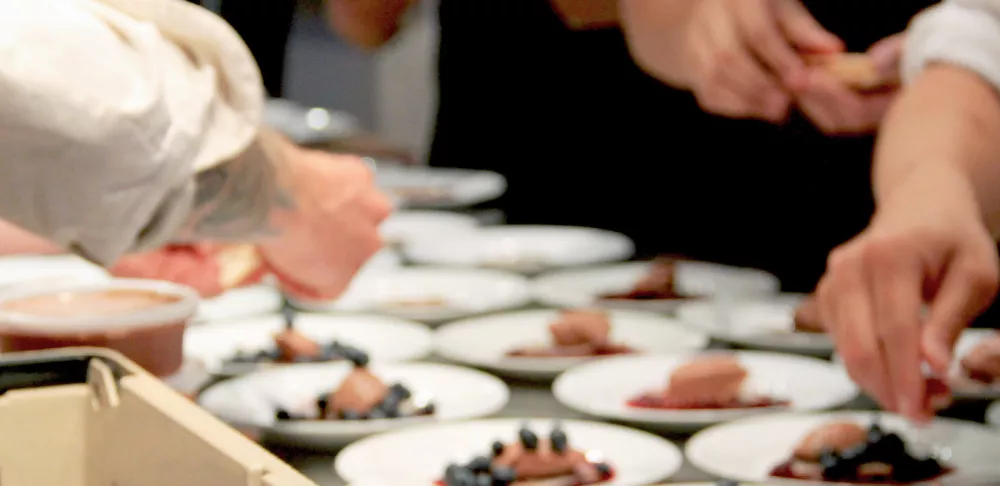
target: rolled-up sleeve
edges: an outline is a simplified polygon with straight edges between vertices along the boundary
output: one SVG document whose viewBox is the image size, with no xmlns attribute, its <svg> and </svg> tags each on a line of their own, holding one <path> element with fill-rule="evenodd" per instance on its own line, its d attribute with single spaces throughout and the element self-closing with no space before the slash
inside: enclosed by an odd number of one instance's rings
<svg viewBox="0 0 1000 486">
<path fill-rule="evenodd" d="M 903 63 L 903 78 L 908 81 L 913 79 L 930 63 L 939 62 L 953 64 L 973 71 L 1000 90 L 1000 0 L 951 0 L 927 10 L 914 19 L 908 31 Z"/>
<path fill-rule="evenodd" d="M 162 243 L 184 225 L 194 200 L 196 173 L 236 157 L 250 147 L 258 132 L 264 96 L 258 69 L 243 41 L 225 22 L 206 10 L 179 0 L 0 0 L 0 217 L 106 265 L 126 252 Z"/>
</svg>

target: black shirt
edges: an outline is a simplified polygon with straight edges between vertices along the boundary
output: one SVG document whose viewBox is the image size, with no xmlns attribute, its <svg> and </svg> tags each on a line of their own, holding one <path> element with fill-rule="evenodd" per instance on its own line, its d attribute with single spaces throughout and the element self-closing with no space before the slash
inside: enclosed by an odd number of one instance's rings
<svg viewBox="0 0 1000 486">
<path fill-rule="evenodd" d="M 567 224 L 601 227 L 624 232 L 634 238 L 641 254 L 676 252 L 720 262 L 764 268 L 780 276 L 787 291 L 810 291 L 822 273 L 829 250 L 863 230 L 874 210 L 869 179 L 872 137 L 827 138 L 800 117 L 782 127 L 755 121 L 725 119 L 703 114 L 689 94 L 669 88 L 643 73 L 631 59 L 620 30 L 570 31 L 543 0 L 510 0 L 503 2 L 440 0 L 439 105 L 431 164 L 496 170 L 508 177 L 510 189 L 500 202 L 510 223 Z M 844 39 L 851 51 L 862 51 L 878 40 L 904 30 L 910 18 L 933 1 L 850 0 L 805 1 L 819 22 Z"/>
</svg>

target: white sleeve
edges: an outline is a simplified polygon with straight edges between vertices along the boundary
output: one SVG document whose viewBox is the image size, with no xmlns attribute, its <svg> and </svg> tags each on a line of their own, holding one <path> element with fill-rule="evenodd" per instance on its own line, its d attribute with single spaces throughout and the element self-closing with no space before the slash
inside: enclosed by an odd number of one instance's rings
<svg viewBox="0 0 1000 486">
<path fill-rule="evenodd" d="M 909 82 L 923 70 L 928 63 L 937 62 L 950 63 L 973 71 L 1000 90 L 1000 0 L 949 0 L 942 4 L 927 10 L 914 19 L 908 30 L 902 66 L 904 80 Z"/>
<path fill-rule="evenodd" d="M 259 129 L 264 97 L 259 71 L 246 45 L 224 21 L 206 10 L 179 0 L 0 0 L 0 217 L 64 246 L 73 247 L 97 262 L 106 264 L 154 239 L 161 243 L 184 224 L 193 203 L 195 174 L 237 156 L 251 145 Z"/>
</svg>

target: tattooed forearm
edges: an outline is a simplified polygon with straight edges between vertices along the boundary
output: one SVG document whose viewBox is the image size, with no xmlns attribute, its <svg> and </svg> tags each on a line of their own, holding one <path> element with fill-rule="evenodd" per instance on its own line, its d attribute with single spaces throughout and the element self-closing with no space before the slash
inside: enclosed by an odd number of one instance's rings
<svg viewBox="0 0 1000 486">
<path fill-rule="evenodd" d="M 274 209 L 290 209 L 294 207 L 294 199 L 289 187 L 285 151 L 281 146 L 284 140 L 270 134 L 265 133 L 237 159 L 201 173 L 197 176 L 197 187 L 192 215 L 182 234 L 182 240 L 248 240 L 274 234 L 274 229 L 268 224 Z"/>
</svg>

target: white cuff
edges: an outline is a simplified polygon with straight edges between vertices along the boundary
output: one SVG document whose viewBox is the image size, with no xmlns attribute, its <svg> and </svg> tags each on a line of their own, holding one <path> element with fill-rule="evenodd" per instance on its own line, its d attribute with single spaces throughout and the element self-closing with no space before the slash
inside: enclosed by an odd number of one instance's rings
<svg viewBox="0 0 1000 486">
<path fill-rule="evenodd" d="M 902 65 L 904 82 L 910 82 L 931 62 L 943 62 L 966 68 L 978 74 L 1000 91 L 1000 9 L 995 5 L 975 6 L 960 1 L 946 3 L 928 10 L 917 17 L 909 27 Z M 987 4 L 999 2 L 978 2 Z"/>
</svg>

